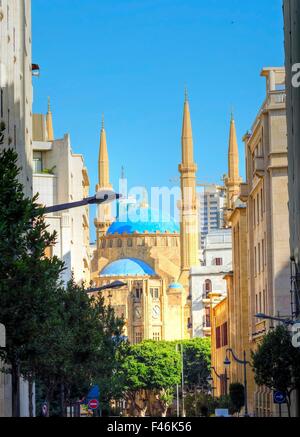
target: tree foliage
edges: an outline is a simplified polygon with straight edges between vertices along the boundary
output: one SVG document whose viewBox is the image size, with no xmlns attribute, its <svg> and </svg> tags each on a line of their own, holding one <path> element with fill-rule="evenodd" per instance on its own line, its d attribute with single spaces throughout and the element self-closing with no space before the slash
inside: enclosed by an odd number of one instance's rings
<svg viewBox="0 0 300 437">
<path fill-rule="evenodd" d="M 245 404 L 245 391 L 244 386 L 240 383 L 231 383 L 229 389 L 229 394 L 231 401 L 232 406 L 234 409 L 236 413 L 241 413 L 240 412 L 242 408 Z"/>
<path fill-rule="evenodd" d="M 277 390 L 286 393 L 288 401 L 288 408 L 290 413 L 290 396 L 293 390 L 300 387 L 300 352 L 299 348 L 294 348 L 292 344 L 290 331 L 284 326 L 279 326 L 265 335 L 261 343 L 256 351 L 252 353 L 252 358 L 255 375 L 255 381 L 260 386 L 265 386 L 272 390 Z"/>
<path fill-rule="evenodd" d="M 48 232 L 44 217 L 44 209 L 39 206 L 37 196 L 32 199 L 24 197 L 23 188 L 18 179 L 20 170 L 17 166 L 17 155 L 12 149 L 0 151 L 0 206 L 1 210 L 0 223 L 0 320 L 6 327 L 7 340 L 5 349 L 0 350 L 0 357 L 12 374 L 13 386 L 13 415 L 18 416 L 20 412 L 19 401 L 19 382 L 21 374 L 29 381 L 31 389 L 34 381 L 38 381 L 40 395 L 50 403 L 55 397 L 59 396 L 60 414 L 65 414 L 65 400 L 71 401 L 83 397 L 100 375 L 111 378 L 114 370 L 116 356 L 124 321 L 116 319 L 112 308 L 106 307 L 101 296 L 90 299 L 83 285 L 75 284 L 73 277 L 65 287 L 60 278 L 65 265 L 57 257 L 49 259 L 45 255 L 47 247 L 55 245 L 56 235 Z"/>
</svg>

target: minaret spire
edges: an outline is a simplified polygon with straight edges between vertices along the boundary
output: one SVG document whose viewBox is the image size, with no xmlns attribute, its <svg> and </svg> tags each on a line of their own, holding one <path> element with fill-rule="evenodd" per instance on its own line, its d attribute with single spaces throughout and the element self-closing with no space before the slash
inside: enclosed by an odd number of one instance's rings
<svg viewBox="0 0 300 437">
<path fill-rule="evenodd" d="M 238 146 L 236 130 L 234 117 L 232 111 L 231 113 L 230 129 L 229 140 L 228 161 L 228 174 L 230 179 L 235 179 L 235 180 L 239 178 L 239 159 Z"/>
<path fill-rule="evenodd" d="M 101 129 L 100 138 L 99 157 L 98 164 L 98 177 L 99 187 L 102 188 L 107 188 L 111 187 L 110 181 L 109 178 L 109 161 L 107 143 L 106 136 L 106 132 L 104 126 L 104 115 L 102 115 Z"/>
<path fill-rule="evenodd" d="M 98 184 L 96 187 L 96 191 L 99 191 L 101 189 L 112 189 L 112 186 L 110 182 L 109 167 L 108 147 L 107 146 L 106 133 L 104 125 L 104 115 L 102 115 L 101 125 L 100 140 L 99 152 L 98 165 Z M 109 203 L 98 206 L 98 210 L 97 219 L 95 220 L 95 224 L 97 231 L 97 240 L 98 248 L 100 248 L 101 237 L 106 234 L 106 232 L 112 221 L 111 208 L 111 204 Z"/>
<path fill-rule="evenodd" d="M 54 135 L 53 124 L 52 113 L 51 108 L 50 97 L 48 97 L 48 109 L 46 117 L 47 136 L 48 141 L 54 141 Z"/>
<path fill-rule="evenodd" d="M 229 139 L 228 152 L 228 175 L 225 179 L 225 182 L 227 194 L 227 212 L 225 215 L 225 220 L 226 224 L 230 226 L 230 217 L 231 213 L 234 208 L 234 204 L 238 197 L 240 191 L 240 187 L 242 180 L 239 174 L 239 159 L 238 144 L 234 116 L 232 110 L 231 114 L 230 125 Z"/>
<path fill-rule="evenodd" d="M 189 274 L 191 267 L 199 265 L 198 244 L 198 222 L 196 184 L 196 178 L 197 166 L 194 161 L 192 126 L 190 113 L 189 102 L 187 96 L 187 90 L 185 93 L 183 116 L 182 135 L 181 139 L 182 145 L 182 162 L 179 166 L 181 185 L 181 191 L 180 214 L 181 218 L 180 229 L 181 255 L 181 272 L 179 281 L 183 286 L 186 291 L 186 300 L 184 312 L 185 316 L 184 325 L 185 336 L 189 337 L 191 334 L 190 330 L 186 332 L 186 328 L 189 324 L 189 318 L 191 321 L 191 311 L 190 302 L 187 297 L 190 295 L 189 284 Z"/>
<path fill-rule="evenodd" d="M 189 102 L 187 94 L 187 90 L 185 90 L 185 94 L 184 109 L 183 116 L 182 139 L 182 164 L 188 165 L 194 163 L 193 151 L 193 143 L 192 126 L 190 113 Z"/>
</svg>

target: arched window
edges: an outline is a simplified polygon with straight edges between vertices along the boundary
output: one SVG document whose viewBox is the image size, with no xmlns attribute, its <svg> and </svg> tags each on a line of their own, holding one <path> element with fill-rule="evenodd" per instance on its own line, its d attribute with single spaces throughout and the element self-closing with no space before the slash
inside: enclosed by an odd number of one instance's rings
<svg viewBox="0 0 300 437">
<path fill-rule="evenodd" d="M 204 287 L 204 291 L 203 296 L 204 298 L 208 298 L 209 293 L 213 292 L 212 291 L 212 283 L 210 279 L 206 279 L 208 280 L 205 280 Z"/>
<path fill-rule="evenodd" d="M 122 240 L 120 239 L 118 239 L 118 243 L 117 244 L 120 249 L 122 246 Z"/>
</svg>

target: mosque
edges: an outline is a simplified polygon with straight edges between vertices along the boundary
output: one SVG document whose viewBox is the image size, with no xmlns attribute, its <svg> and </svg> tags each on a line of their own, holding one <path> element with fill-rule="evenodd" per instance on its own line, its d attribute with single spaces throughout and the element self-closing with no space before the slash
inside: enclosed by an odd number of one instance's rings
<svg viewBox="0 0 300 437">
<path fill-rule="evenodd" d="M 91 265 L 91 277 L 97 287 L 119 280 L 127 284 L 123 288 L 108 290 L 103 293 L 106 303 L 113 307 L 117 315 L 125 320 L 125 334 L 131 343 L 139 343 L 145 339 L 162 340 L 178 340 L 192 337 L 192 300 L 190 291 L 189 274 L 191 267 L 198 266 L 198 234 L 196 180 L 197 167 L 194 161 L 191 118 L 188 99 L 185 95 L 182 134 L 182 161 L 179 167 L 181 183 L 181 200 L 178 205 L 180 213 L 180 225 L 171 217 L 159 211 L 154 211 L 145 203 L 129 205 L 125 214 L 118 208 L 117 218 L 111 219 L 111 204 L 99 206 L 97 216 L 95 220 L 97 243 Z M 108 150 L 104 122 L 101 130 L 98 166 L 99 181 L 96 190 L 113 188 L 110 182 Z"/>
</svg>

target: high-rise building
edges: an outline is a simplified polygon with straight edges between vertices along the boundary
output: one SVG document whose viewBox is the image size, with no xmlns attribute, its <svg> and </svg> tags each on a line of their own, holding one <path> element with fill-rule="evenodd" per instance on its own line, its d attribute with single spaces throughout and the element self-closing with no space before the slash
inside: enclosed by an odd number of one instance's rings
<svg viewBox="0 0 300 437">
<path fill-rule="evenodd" d="M 18 165 L 21 169 L 20 178 L 25 195 L 31 198 L 32 192 L 32 69 L 31 44 L 31 0 L 0 0 L 0 122 L 5 122 L 4 143 L 1 148 L 12 148 L 18 153 Z M 10 374 L 0 372 L 0 417 L 12 415 L 12 391 Z M 20 386 L 20 416 L 29 416 L 28 395 L 28 387 L 26 382 L 21 379 Z"/>
<path fill-rule="evenodd" d="M 214 184 L 206 184 L 208 185 L 202 186 L 201 190 L 197 192 L 199 206 L 198 210 L 199 224 L 199 248 L 200 250 L 199 255 L 201 262 L 203 257 L 203 251 L 207 234 L 213 231 L 224 228 L 224 210 L 226 203 L 225 187 Z"/>
<path fill-rule="evenodd" d="M 51 109 L 49 101 L 47 114 L 33 114 L 33 187 L 34 193 L 39 193 L 39 202 L 44 205 L 49 206 L 57 204 L 79 201 L 88 196 L 89 190 L 89 179 L 82 155 L 73 153 L 71 147 L 70 136 L 66 135 L 61 139 L 54 139 L 54 134 Z M 46 221 L 51 232 L 56 231 L 57 235 L 57 243 L 49 251 L 48 256 L 55 255 L 64 261 L 66 268 L 63 274 L 63 278 L 66 283 L 73 273 L 75 281 L 79 283 L 83 281 L 88 284 L 90 280 L 89 226 L 89 207 L 85 206 L 46 215 Z"/>
<path fill-rule="evenodd" d="M 31 0 L 1 0 L 0 5 L 0 120 L 5 123 L 4 141 L 3 148 L 12 148 L 16 150 L 18 154 L 18 164 L 22 169 L 20 176 L 20 180 L 24 187 L 25 195 L 32 196 L 32 59 L 31 54 L 32 50 L 31 43 Z"/>
</svg>

